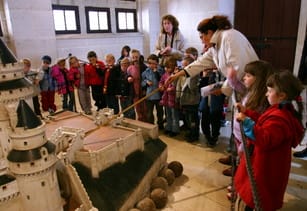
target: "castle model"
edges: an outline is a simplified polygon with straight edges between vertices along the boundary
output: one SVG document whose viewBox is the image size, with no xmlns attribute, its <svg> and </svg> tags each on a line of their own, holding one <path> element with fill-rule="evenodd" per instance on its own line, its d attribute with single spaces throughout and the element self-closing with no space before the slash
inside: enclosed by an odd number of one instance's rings
<svg viewBox="0 0 307 211">
<path fill-rule="evenodd" d="M 24 78 L 23 69 L 23 64 L 19 62 L 1 40 L 0 83 L 0 210 L 20 211 L 41 210 L 47 211 L 56 210 L 104 210 L 92 202 L 92 196 L 84 185 L 85 180 L 81 178 L 73 163 L 77 163 L 89 171 L 90 177 L 85 181 L 99 179 L 101 172 L 118 163 L 124 164 L 128 156 L 137 151 L 142 152 L 144 148 L 145 139 L 153 140 L 158 139 L 158 131 L 156 126 L 132 120 L 126 120 L 119 117 L 113 120 L 112 115 L 112 110 L 105 109 L 95 117 L 87 116 L 79 113 L 67 112 L 62 112 L 43 122 L 33 111 L 32 97 L 34 92 L 31 82 Z M 148 182 L 157 175 L 157 171 L 166 163 L 167 153 L 164 149 L 157 162 L 153 163 L 143 178 L 133 190 L 129 192 L 129 197 L 121 202 L 118 207 L 107 210 L 127 210 L 133 207 L 136 201 L 141 199 L 144 195 L 144 189 L 148 188 Z"/>
</svg>

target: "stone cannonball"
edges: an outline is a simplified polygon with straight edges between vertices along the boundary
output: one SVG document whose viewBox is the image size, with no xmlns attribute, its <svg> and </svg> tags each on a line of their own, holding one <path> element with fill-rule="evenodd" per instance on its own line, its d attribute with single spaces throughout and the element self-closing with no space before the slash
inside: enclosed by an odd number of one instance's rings
<svg viewBox="0 0 307 211">
<path fill-rule="evenodd" d="M 168 198 L 167 193 L 166 191 L 160 188 L 157 188 L 155 189 L 150 193 L 150 197 L 154 202 L 156 206 L 156 208 L 160 209 L 164 207 L 167 203 Z"/>
<path fill-rule="evenodd" d="M 136 208 L 140 209 L 142 211 L 156 211 L 156 207 L 154 202 L 151 198 L 147 197 L 145 197 L 145 198 L 138 202 L 136 206 Z"/>
<path fill-rule="evenodd" d="M 176 178 L 177 177 L 178 177 L 182 175 L 183 171 L 183 166 L 180 162 L 176 161 L 173 161 L 168 164 L 168 168 L 172 170 L 174 173 Z"/>
</svg>

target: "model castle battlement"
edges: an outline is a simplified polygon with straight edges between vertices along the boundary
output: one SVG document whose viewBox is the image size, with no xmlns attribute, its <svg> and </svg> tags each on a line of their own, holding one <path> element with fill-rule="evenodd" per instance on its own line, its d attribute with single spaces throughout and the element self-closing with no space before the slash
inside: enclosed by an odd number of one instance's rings
<svg viewBox="0 0 307 211">
<path fill-rule="evenodd" d="M 15 80 L 21 79 L 24 77 L 24 73 L 21 71 L 19 71 L 23 69 L 23 63 L 21 62 L 15 62 L 17 63 L 12 63 L 4 64 L 0 63 L 0 82 L 10 81 Z"/>
<path fill-rule="evenodd" d="M 50 139 L 51 142 L 55 144 L 56 148 L 55 151 L 58 157 L 61 159 L 71 162 L 76 160 L 75 157 L 75 152 L 83 148 L 83 140 L 85 136 L 85 132 L 83 129 L 77 128 L 61 127 L 57 129 L 56 129 L 52 135 Z"/>
</svg>

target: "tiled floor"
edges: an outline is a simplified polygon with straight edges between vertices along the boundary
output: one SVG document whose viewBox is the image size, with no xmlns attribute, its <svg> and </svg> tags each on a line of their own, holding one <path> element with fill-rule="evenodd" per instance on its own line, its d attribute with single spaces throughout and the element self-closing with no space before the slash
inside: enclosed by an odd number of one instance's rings
<svg viewBox="0 0 307 211">
<path fill-rule="evenodd" d="M 168 161 L 178 160 L 184 165 L 184 171 L 182 176 L 176 179 L 174 184 L 170 186 L 168 191 L 169 195 L 169 201 L 167 205 L 162 211 L 223 211 L 230 210 L 230 203 L 225 196 L 227 192 L 226 187 L 231 183 L 231 178 L 223 176 L 221 172 L 228 167 L 218 162 L 218 159 L 227 155 L 226 149 L 228 145 L 228 139 L 230 132 L 230 125 L 222 128 L 218 145 L 214 148 L 207 147 L 203 136 L 198 143 L 192 144 L 185 142 L 181 136 L 176 137 L 176 139 L 168 137 L 161 133 L 160 137 L 168 146 Z M 286 194 L 285 193 L 284 204 L 282 211 L 307 211 L 307 158 L 303 159 L 293 158 L 290 178 Z M 296 150 L 304 149 L 304 146 L 299 146 Z M 305 143 L 307 143 L 307 139 L 305 136 Z"/>
</svg>

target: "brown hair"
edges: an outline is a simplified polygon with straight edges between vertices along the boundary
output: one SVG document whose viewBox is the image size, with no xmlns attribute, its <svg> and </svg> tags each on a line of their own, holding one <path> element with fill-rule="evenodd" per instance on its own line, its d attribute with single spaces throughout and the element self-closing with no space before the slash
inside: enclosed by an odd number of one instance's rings
<svg viewBox="0 0 307 211">
<path fill-rule="evenodd" d="M 195 61 L 194 58 L 193 58 L 190 56 L 186 56 L 182 59 L 188 62 L 188 64 L 190 64 Z"/>
<path fill-rule="evenodd" d="M 267 108 L 269 107 L 269 102 L 267 101 L 266 94 L 267 90 L 266 86 L 266 82 L 269 76 L 273 74 L 275 70 L 272 65 L 268 62 L 263 60 L 259 60 L 257 61 L 251 62 L 246 65 L 244 71 L 245 73 L 249 73 L 255 77 L 255 81 L 249 89 L 248 95 L 248 99 L 246 103 L 246 107 L 257 111 L 261 113 Z"/>
<path fill-rule="evenodd" d="M 172 23 L 173 27 L 173 34 L 179 30 L 179 23 L 176 17 L 170 14 L 166 14 L 168 15 L 164 15 L 162 18 L 161 23 L 161 33 L 166 33 L 163 26 L 163 21 L 166 20 L 170 21 Z"/>
<path fill-rule="evenodd" d="M 289 101 L 293 101 L 293 100 L 297 103 L 298 109 L 295 114 L 298 119 L 302 121 L 303 103 L 300 96 L 301 93 L 304 88 L 300 80 L 293 75 L 290 71 L 286 70 L 282 70 L 270 76 L 267 81 L 266 86 L 275 89 L 277 93 L 285 93 L 287 98 L 286 100 Z"/>
<path fill-rule="evenodd" d="M 215 32 L 215 31 L 220 30 L 226 30 L 232 28 L 232 25 L 228 19 L 228 17 L 226 16 L 221 15 L 217 15 L 210 18 L 204 19 L 198 24 L 197 29 L 200 33 L 207 33 L 208 30 L 211 30 Z"/>
<path fill-rule="evenodd" d="M 121 52 L 121 56 L 125 56 L 124 53 L 124 51 L 127 51 L 129 56 L 130 54 L 130 52 L 131 48 L 127 45 L 126 45 L 122 47 Z"/>
<path fill-rule="evenodd" d="M 158 64 L 159 60 L 159 57 L 158 56 L 154 54 L 150 54 L 148 58 L 147 57 L 147 61 L 152 60 L 156 61 Z"/>
<path fill-rule="evenodd" d="M 95 51 L 89 51 L 87 55 L 87 58 L 92 58 L 93 57 L 97 58 L 97 55 Z"/>
<path fill-rule="evenodd" d="M 164 65 L 166 67 L 168 67 L 172 69 L 176 69 L 174 68 L 177 67 L 177 59 L 175 57 L 169 56 L 171 57 L 167 57 L 167 58 Z"/>
<path fill-rule="evenodd" d="M 190 54 L 193 55 L 194 58 L 192 59 L 196 59 L 198 56 L 198 50 L 197 49 L 193 47 L 190 47 L 186 49 L 185 52 L 186 54 Z"/>
</svg>

